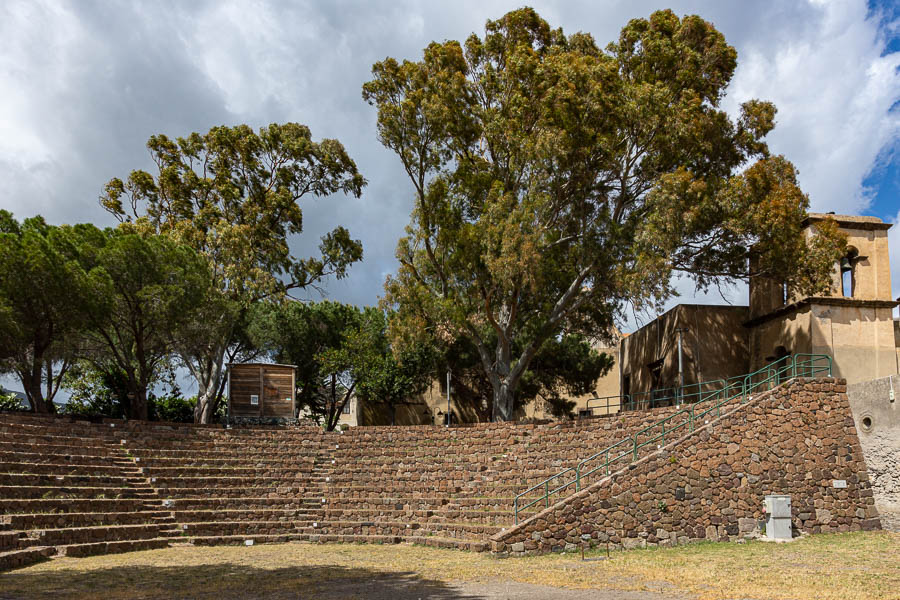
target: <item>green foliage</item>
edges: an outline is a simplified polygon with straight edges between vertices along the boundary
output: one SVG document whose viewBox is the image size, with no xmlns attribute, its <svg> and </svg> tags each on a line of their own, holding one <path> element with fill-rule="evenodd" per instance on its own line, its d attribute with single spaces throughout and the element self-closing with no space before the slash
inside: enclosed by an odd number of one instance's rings
<svg viewBox="0 0 900 600">
<path fill-rule="evenodd" d="M 65 379 L 64 386 L 70 393 L 70 400 L 61 409 L 62 413 L 82 416 L 120 418 L 126 417 L 129 405 L 128 394 L 128 377 L 122 370 L 113 365 L 99 367 L 87 361 L 80 361 L 70 370 Z M 181 422 L 188 423 L 194 420 L 193 415 L 197 400 L 196 396 L 186 398 L 181 395 L 175 383 L 175 374 L 170 370 L 164 373 L 159 384 L 168 388 L 169 392 L 158 396 L 150 391 L 147 398 L 149 419 L 156 421 Z M 220 419 L 224 418 L 226 405 L 222 404 L 220 410 L 215 416 Z"/>
<path fill-rule="evenodd" d="M 62 385 L 70 392 L 69 401 L 59 409 L 64 414 L 87 416 L 101 416 L 113 418 L 125 417 L 128 404 L 127 376 L 122 370 L 110 365 L 103 368 L 84 360 L 75 364 L 66 375 Z"/>
<path fill-rule="evenodd" d="M 550 412 L 557 417 L 571 417 L 576 403 L 565 398 L 563 393 L 568 396 L 581 396 L 593 391 L 596 381 L 607 373 L 613 365 L 613 356 L 599 352 L 592 347 L 588 340 L 579 335 L 567 334 L 557 338 L 552 338 L 544 342 L 522 379 L 518 392 L 517 401 L 522 402 L 539 397 L 550 406 Z"/>
<path fill-rule="evenodd" d="M 154 398 L 150 407 L 151 420 L 171 422 L 190 423 L 194 421 L 194 411 L 197 401 L 197 397 L 186 398 L 175 395 Z"/>
<path fill-rule="evenodd" d="M 329 430 L 334 429 L 344 406 L 350 399 L 355 386 L 349 375 L 351 365 L 345 349 L 349 335 L 360 327 L 360 310 L 354 306 L 328 301 L 313 303 L 287 301 L 279 305 L 262 304 L 254 308 L 250 329 L 256 344 L 267 349 L 276 362 L 296 365 L 297 402 L 302 411 L 308 411 L 312 418 Z"/>
<path fill-rule="evenodd" d="M 385 303 L 399 313 L 391 332 L 404 345 L 432 335 L 447 343 L 463 337 L 472 343 L 492 388 L 494 419 L 510 419 L 515 395 L 544 344 L 566 332 L 591 337 L 608 332 L 626 308 L 657 307 L 673 295 L 672 274 L 687 273 L 700 289 L 748 277 L 772 277 L 806 293 L 825 289 L 843 242 L 834 228 L 822 227 L 819 244 L 807 245 L 800 228 L 809 202 L 797 185 L 795 168 L 783 157 L 771 156 L 763 139 L 774 126 L 775 106 L 758 100 L 745 102 L 736 121 L 718 107 L 736 65 L 736 52 L 713 26 L 694 15 L 680 19 L 668 9 L 630 22 L 604 52 L 586 32 L 569 36 L 551 27 L 533 10 L 525 7 L 486 24 L 484 37 L 430 44 L 419 61 L 384 60 L 373 65 L 373 80 L 363 85 L 363 97 L 378 110 L 378 139 L 398 155 L 411 183 L 415 204 L 406 236 L 398 243 L 399 272 L 387 280 Z"/>
<path fill-rule="evenodd" d="M 109 300 L 104 306 L 92 314 L 88 339 L 90 357 L 103 369 L 110 366 L 123 375 L 128 394 L 125 401 L 126 415 L 131 418 L 145 419 L 149 417 L 147 398 L 148 391 L 163 375 L 170 366 L 168 358 L 173 354 L 173 340 L 183 328 L 194 322 L 210 291 L 210 277 L 206 261 L 190 248 L 176 243 L 168 237 L 150 234 L 141 235 L 120 230 L 106 230 L 78 249 L 84 263 L 96 267 L 104 277 L 97 277 L 93 295 Z"/>
<path fill-rule="evenodd" d="M 8 412 L 13 411 L 26 411 L 27 409 L 23 407 L 19 397 L 12 393 L 7 393 L 0 390 L 0 412 L 4 411 Z"/>
<path fill-rule="evenodd" d="M 430 356 L 407 351 L 394 354 L 387 335 L 387 318 L 381 311 L 371 307 L 363 309 L 335 302 L 325 301 L 316 303 L 287 302 L 279 306 L 262 305 L 255 310 L 251 333 L 258 344 L 266 347 L 277 362 L 297 365 L 296 378 L 298 403 L 329 431 L 335 428 L 343 408 L 354 393 L 363 401 L 386 403 L 391 406 L 424 391 L 430 377 Z"/>
<path fill-rule="evenodd" d="M 279 299 L 290 290 L 311 286 L 329 275 L 344 278 L 350 265 L 362 258 L 362 246 L 341 226 L 322 238 L 318 256 L 296 259 L 290 252 L 287 236 L 302 233 L 302 214 L 299 201 L 308 196 L 323 196 L 341 191 L 359 197 L 366 182 L 341 144 L 335 140 L 312 141 L 308 127 L 294 123 L 264 127 L 257 132 L 247 126 L 215 127 L 205 134 L 196 133 L 173 140 L 164 135 L 152 136 L 147 144 L 159 172 L 132 171 L 126 182 L 115 178 L 108 183 L 102 202 L 105 208 L 122 221 L 126 230 L 163 233 L 194 249 L 207 259 L 217 294 L 209 296 L 203 317 L 179 339 L 181 358 L 198 382 L 200 400 L 196 417 L 206 423 L 222 390 L 224 359 L 246 310 L 260 299 Z"/>
<path fill-rule="evenodd" d="M 74 359 L 80 334 L 86 326 L 88 317 L 98 301 L 91 292 L 96 274 L 83 268 L 72 253 L 72 242 L 78 231 L 72 228 L 50 226 L 40 216 L 17 222 L 9 212 L 0 210 L 0 349 L 0 371 L 16 373 L 31 404 L 37 412 L 50 412 L 55 409 L 52 400 L 68 367 Z"/>
<path fill-rule="evenodd" d="M 421 344 L 410 347 L 392 348 L 388 334 L 388 318 L 381 310 L 369 307 L 364 309 L 360 329 L 351 334 L 346 349 L 357 383 L 357 394 L 361 402 L 388 404 L 391 414 L 391 425 L 395 424 L 395 410 L 399 403 L 424 393 L 433 378 L 435 357 L 429 346 Z"/>
<path fill-rule="evenodd" d="M 568 334 L 561 337 L 547 340 L 536 355 L 531 366 L 522 379 L 516 395 L 516 407 L 523 407 L 526 403 L 540 399 L 548 405 L 551 413 L 557 417 L 571 417 L 576 403 L 563 397 L 589 394 L 593 389 L 597 379 L 607 373 L 613 364 L 613 357 L 594 349 L 586 338 L 573 334 Z M 473 344 L 467 338 L 460 338 L 441 351 L 441 366 L 437 371 L 442 372 L 448 369 L 452 372 L 455 395 L 468 405 L 476 408 L 484 404 L 481 400 L 492 397 L 492 386 Z M 490 411 L 483 416 L 489 419 Z"/>
</svg>

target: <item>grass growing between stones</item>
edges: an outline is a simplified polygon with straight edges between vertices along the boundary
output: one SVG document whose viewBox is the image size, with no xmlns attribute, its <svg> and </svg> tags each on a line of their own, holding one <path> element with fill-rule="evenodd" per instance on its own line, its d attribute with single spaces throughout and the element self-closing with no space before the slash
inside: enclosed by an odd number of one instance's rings
<svg viewBox="0 0 900 600">
<path fill-rule="evenodd" d="M 884 599 L 900 597 L 900 533 L 872 532 L 812 536 L 789 544 L 750 543 L 744 544 L 696 544 L 678 548 L 613 551 L 610 560 L 599 560 L 605 553 L 588 553 L 586 562 L 576 554 L 504 559 L 483 554 L 401 545 L 317 545 L 297 543 L 275 545 L 202 547 L 181 546 L 165 549 L 78 559 L 58 559 L 0 575 L 0 599 L 37 598 L 89 599 L 99 597 L 128 599 L 193 598 L 224 600 L 247 598 L 366 598 L 378 585 L 382 595 L 400 600 L 410 597 L 458 598 L 448 584 L 463 582 L 513 581 L 565 588 L 588 588 L 630 590 L 661 590 L 701 599 L 744 598 L 811 599 Z"/>
</svg>

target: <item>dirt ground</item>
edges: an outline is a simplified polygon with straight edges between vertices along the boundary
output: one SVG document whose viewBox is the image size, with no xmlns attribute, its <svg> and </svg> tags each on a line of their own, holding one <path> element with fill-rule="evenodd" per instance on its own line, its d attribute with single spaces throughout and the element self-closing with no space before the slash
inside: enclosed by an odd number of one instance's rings
<svg viewBox="0 0 900 600">
<path fill-rule="evenodd" d="M 608 559 L 604 551 L 589 552 L 584 560 L 577 554 L 501 559 L 490 555 L 406 545 L 374 545 L 290 543 L 273 545 L 196 547 L 187 544 L 158 550 L 77 559 L 63 558 L 0 574 L 0 600 L 155 600 L 160 599 L 233 600 L 252 598 L 279 600 L 419 600 L 738 600 L 900 600 L 900 534 L 887 532 L 861 532 L 810 536 L 785 544 L 763 543 L 699 543 L 676 548 L 654 548 L 611 552 Z"/>
<path fill-rule="evenodd" d="M 330 582 L 325 586 L 299 594 L 297 598 L 332 600 L 362 599 L 371 600 L 417 600 L 422 599 L 447 600 L 656 600 L 688 600 L 688 596 L 648 591 L 632 591 L 587 589 L 577 590 L 509 581 L 449 582 L 426 581 L 412 577 L 406 578 L 393 576 L 364 581 L 348 579 Z"/>
</svg>

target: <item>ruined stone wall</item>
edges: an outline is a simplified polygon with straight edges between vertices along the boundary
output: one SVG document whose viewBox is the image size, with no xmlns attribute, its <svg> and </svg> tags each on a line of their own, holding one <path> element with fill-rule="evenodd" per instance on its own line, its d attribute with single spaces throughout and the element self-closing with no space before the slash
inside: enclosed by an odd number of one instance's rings
<svg viewBox="0 0 900 600">
<path fill-rule="evenodd" d="M 619 472 L 562 501 L 513 528 L 492 537 L 493 552 L 536 553 L 564 550 L 582 543 L 611 541 L 616 546 L 668 545 L 696 540 L 735 539 L 754 531 L 763 517 L 762 502 L 766 494 L 791 494 L 794 528 L 813 533 L 880 528 L 861 447 L 847 401 L 845 381 L 832 379 L 796 380 L 762 395 Z M 847 487 L 834 487 L 836 480 L 843 480 Z"/>
</svg>

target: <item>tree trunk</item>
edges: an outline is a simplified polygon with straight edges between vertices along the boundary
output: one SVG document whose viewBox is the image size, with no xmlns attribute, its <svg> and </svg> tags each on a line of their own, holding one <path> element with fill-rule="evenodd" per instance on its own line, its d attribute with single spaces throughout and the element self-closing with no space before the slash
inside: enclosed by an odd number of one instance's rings
<svg viewBox="0 0 900 600">
<path fill-rule="evenodd" d="M 332 373 L 330 380 L 330 394 L 326 402 L 326 414 L 325 419 L 326 431 L 334 431 L 339 417 L 337 413 L 336 382 L 336 375 Z"/>
<path fill-rule="evenodd" d="M 32 363 L 30 372 L 19 371 L 19 377 L 23 387 L 26 397 L 30 404 L 33 412 L 41 414 L 50 414 L 55 412 L 52 402 L 45 399 L 43 392 L 43 380 L 42 376 L 43 370 L 43 361 L 35 359 Z"/>
<path fill-rule="evenodd" d="M 222 353 L 211 361 L 204 364 L 206 357 L 197 360 L 197 366 L 188 361 L 189 357 L 183 357 L 185 363 L 189 365 L 189 369 L 197 382 L 198 386 L 198 400 L 194 410 L 194 417 L 195 423 L 208 424 L 214 420 L 219 396 L 219 390 L 222 383 L 223 372 L 221 359 L 224 357 Z"/>
<path fill-rule="evenodd" d="M 42 387 L 39 383 L 35 388 L 23 381 L 23 386 L 26 397 L 30 404 L 33 412 L 41 414 L 50 414 L 55 412 L 52 408 L 52 403 L 45 400 L 42 390 Z"/>
<path fill-rule="evenodd" d="M 194 410 L 194 419 L 196 423 L 207 424 L 213 421 L 216 411 L 219 397 L 218 390 L 218 386 L 201 386 L 198 390 L 198 400 Z"/>
<path fill-rule="evenodd" d="M 495 422 L 513 420 L 514 400 L 514 389 L 508 380 L 500 380 L 494 386 L 492 414 L 492 420 Z"/>
<path fill-rule="evenodd" d="M 147 390 L 146 386 L 138 386 L 131 392 L 134 398 L 130 400 L 129 413 L 129 418 L 137 420 L 149 420 L 147 396 Z"/>
</svg>

